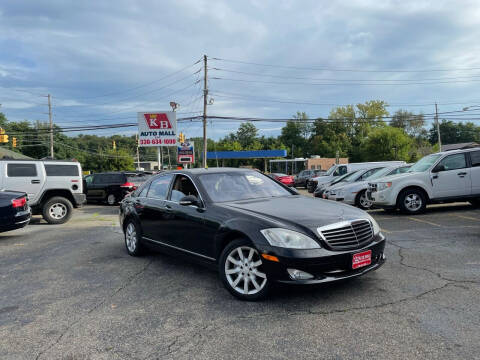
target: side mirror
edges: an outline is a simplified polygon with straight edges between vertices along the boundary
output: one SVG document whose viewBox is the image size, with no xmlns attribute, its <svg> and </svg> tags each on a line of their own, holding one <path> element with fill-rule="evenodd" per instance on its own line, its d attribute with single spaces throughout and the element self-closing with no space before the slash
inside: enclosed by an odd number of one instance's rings
<svg viewBox="0 0 480 360">
<path fill-rule="evenodd" d="M 436 165 L 432 171 L 432 173 L 436 173 L 440 172 L 445 171 L 445 166 L 443 164 L 439 164 L 437 165 Z"/>
<path fill-rule="evenodd" d="M 200 202 L 196 196 L 192 195 L 188 195 L 180 199 L 179 204 L 183 206 L 187 206 L 192 205 L 199 207 L 200 207 Z"/>
</svg>

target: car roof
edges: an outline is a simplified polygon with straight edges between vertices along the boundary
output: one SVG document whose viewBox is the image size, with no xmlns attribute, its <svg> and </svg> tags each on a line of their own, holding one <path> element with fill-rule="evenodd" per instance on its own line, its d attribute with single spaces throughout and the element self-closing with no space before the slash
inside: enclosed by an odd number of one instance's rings
<svg viewBox="0 0 480 360">
<path fill-rule="evenodd" d="M 435 154 L 439 154 L 443 155 L 447 154 L 464 153 L 474 151 L 479 151 L 480 149 L 480 147 L 472 147 L 474 148 L 461 149 L 453 150 L 449 150 L 441 152 L 433 153 Z"/>
<path fill-rule="evenodd" d="M 233 173 L 238 172 L 236 173 L 247 172 L 259 172 L 256 170 L 245 168 L 239 168 L 219 167 L 214 167 L 210 168 L 202 168 L 186 169 L 167 171 L 163 173 L 183 173 L 189 175 L 199 175 L 217 173 Z"/>
</svg>

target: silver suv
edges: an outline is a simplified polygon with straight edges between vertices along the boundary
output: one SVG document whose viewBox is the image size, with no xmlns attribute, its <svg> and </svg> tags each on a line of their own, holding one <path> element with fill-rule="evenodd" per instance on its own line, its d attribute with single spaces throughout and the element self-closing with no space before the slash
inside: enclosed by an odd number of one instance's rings
<svg viewBox="0 0 480 360">
<path fill-rule="evenodd" d="M 84 203 L 86 199 L 83 193 L 82 172 L 80 163 L 73 161 L 39 160 L 0 160 L 0 190 L 9 190 L 26 192 L 28 196 L 28 203 L 32 209 L 32 214 L 41 214 L 46 221 L 51 224 L 62 224 L 69 220 L 72 214 L 73 207 L 80 207 Z"/>
</svg>

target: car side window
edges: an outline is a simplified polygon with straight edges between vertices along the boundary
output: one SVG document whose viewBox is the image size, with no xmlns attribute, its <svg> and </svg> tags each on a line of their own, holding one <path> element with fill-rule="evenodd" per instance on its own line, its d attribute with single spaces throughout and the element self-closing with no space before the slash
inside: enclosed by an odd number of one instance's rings
<svg viewBox="0 0 480 360">
<path fill-rule="evenodd" d="M 181 175 L 177 175 L 171 192 L 170 199 L 171 201 L 178 202 L 184 197 L 189 195 L 193 195 L 199 198 L 199 195 L 192 181 L 187 176 Z"/>
<path fill-rule="evenodd" d="M 152 198 L 164 200 L 168 197 L 167 196 L 170 184 L 173 177 L 173 174 L 166 174 L 155 179 L 151 182 L 147 195 L 148 198 Z"/>
<path fill-rule="evenodd" d="M 461 153 L 462 154 L 455 154 L 449 155 L 442 159 L 439 163 L 445 167 L 445 171 L 454 170 L 459 169 L 466 168 L 466 161 L 465 154 Z"/>
<path fill-rule="evenodd" d="M 340 167 L 339 168 L 339 175 L 343 175 L 347 173 L 347 168 L 346 166 L 342 166 Z"/>
<path fill-rule="evenodd" d="M 147 197 L 147 194 L 149 189 L 150 183 L 147 183 L 141 187 L 135 192 L 135 196 L 137 197 L 141 197 L 142 198 Z"/>
<path fill-rule="evenodd" d="M 36 177 L 37 175 L 36 165 L 34 164 L 18 164 L 10 163 L 8 164 L 7 165 L 7 176 L 10 177 Z"/>
<path fill-rule="evenodd" d="M 93 175 L 93 178 L 92 183 L 95 184 L 100 184 L 104 183 L 104 179 L 105 175 L 101 174 L 95 174 L 97 175 Z"/>
<path fill-rule="evenodd" d="M 480 166 L 480 151 L 472 151 L 474 152 L 470 152 L 471 164 L 472 167 L 476 167 Z"/>
<path fill-rule="evenodd" d="M 92 183 L 93 179 L 93 175 L 89 175 L 85 177 L 85 181 L 87 185 L 90 185 Z"/>
</svg>

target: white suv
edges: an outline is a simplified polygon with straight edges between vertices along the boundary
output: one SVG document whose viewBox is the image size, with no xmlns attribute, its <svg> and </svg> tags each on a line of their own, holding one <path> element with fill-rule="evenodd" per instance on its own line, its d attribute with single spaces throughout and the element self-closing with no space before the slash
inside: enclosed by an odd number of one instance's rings
<svg viewBox="0 0 480 360">
<path fill-rule="evenodd" d="M 375 206 L 390 209 L 399 208 L 403 213 L 414 214 L 420 213 L 425 210 L 427 203 L 449 202 L 463 200 L 467 200 L 476 205 L 480 205 L 480 147 L 471 149 L 443 152 L 432 154 L 423 158 L 411 167 L 406 173 L 382 178 L 369 185 L 367 196 Z"/>
<path fill-rule="evenodd" d="M 71 216 L 73 207 L 79 207 L 84 203 L 86 198 L 83 192 L 82 171 L 80 163 L 75 161 L 37 160 L 16 160 L 0 159 L 0 190 L 22 191 L 28 194 L 28 204 L 31 206 L 33 214 L 42 214 L 44 219 L 49 223 L 54 224 L 60 224 L 66 222 Z"/>
</svg>

